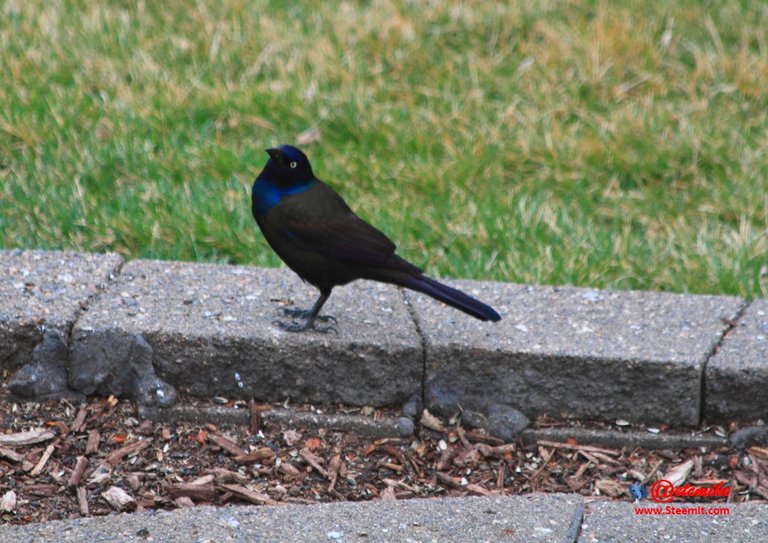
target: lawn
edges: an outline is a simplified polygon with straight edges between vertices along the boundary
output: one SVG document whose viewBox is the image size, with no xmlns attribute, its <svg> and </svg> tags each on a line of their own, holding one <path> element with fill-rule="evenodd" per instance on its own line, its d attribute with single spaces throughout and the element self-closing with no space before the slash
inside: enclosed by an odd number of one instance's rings
<svg viewBox="0 0 768 543">
<path fill-rule="evenodd" d="M 338 189 L 353 208 L 398 243 L 400 253 L 434 275 L 535 283 L 768 297 L 768 3 L 747 1 L 551 2 L 268 2 L 248 0 L 155 2 L 115 0 L 98 2 L 2 0 L 0 14 L 0 246 L 118 252 L 132 258 L 159 258 L 275 266 L 279 264 L 250 217 L 249 185 L 266 160 L 265 147 L 302 140 L 314 128 L 321 139 L 304 146 L 319 177 Z"/>
</svg>

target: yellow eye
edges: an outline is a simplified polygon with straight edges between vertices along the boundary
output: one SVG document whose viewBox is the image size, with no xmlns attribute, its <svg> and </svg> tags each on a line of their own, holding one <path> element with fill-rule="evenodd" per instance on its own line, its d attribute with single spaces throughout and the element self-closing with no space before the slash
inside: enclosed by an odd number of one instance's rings
<svg viewBox="0 0 768 543">
<path fill-rule="evenodd" d="M 291 168 L 295 168 L 297 167 L 297 163 L 296 161 L 292 161 L 292 163 L 291 161 L 289 165 L 290 167 Z"/>
</svg>

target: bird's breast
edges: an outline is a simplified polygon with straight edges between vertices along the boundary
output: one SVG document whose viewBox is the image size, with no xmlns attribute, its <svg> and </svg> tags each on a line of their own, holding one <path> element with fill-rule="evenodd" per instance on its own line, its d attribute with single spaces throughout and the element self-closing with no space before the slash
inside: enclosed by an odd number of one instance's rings
<svg viewBox="0 0 768 543">
<path fill-rule="evenodd" d="M 252 188 L 252 209 L 254 216 L 264 216 L 274 207 L 280 203 L 284 198 L 304 192 L 317 182 L 315 180 L 304 183 L 287 186 L 283 186 L 264 179 L 257 179 Z"/>
</svg>

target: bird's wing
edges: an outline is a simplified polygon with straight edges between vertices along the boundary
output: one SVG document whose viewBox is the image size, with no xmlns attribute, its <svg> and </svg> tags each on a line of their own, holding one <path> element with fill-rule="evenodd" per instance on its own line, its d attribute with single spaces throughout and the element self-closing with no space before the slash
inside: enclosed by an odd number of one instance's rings
<svg viewBox="0 0 768 543">
<path fill-rule="evenodd" d="M 381 232 L 350 212 L 342 217 L 327 221 L 310 223 L 290 222 L 284 225 L 283 234 L 294 244 L 304 250 L 317 252 L 328 257 L 354 264 L 375 266 L 398 269 L 412 273 L 421 273 L 421 269 L 394 255 L 396 245 Z"/>
<path fill-rule="evenodd" d="M 286 198 L 272 210 L 271 224 L 273 228 L 281 234 L 285 240 L 301 250 L 314 252 L 349 264 L 399 270 L 409 273 L 421 273 L 420 269 L 395 255 L 396 245 L 381 232 L 355 215 L 338 194 L 322 182 L 317 182 L 304 193 Z"/>
</svg>

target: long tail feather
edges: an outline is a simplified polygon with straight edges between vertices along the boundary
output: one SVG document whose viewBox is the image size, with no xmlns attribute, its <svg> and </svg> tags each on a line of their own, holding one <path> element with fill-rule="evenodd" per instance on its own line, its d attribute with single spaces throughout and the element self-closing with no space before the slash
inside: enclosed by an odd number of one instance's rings
<svg viewBox="0 0 768 543">
<path fill-rule="evenodd" d="M 423 275 L 411 275 L 396 282 L 405 287 L 425 294 L 464 312 L 482 321 L 498 321 L 502 318 L 493 308 L 477 300 L 458 290 L 443 284 L 435 280 Z"/>
</svg>

